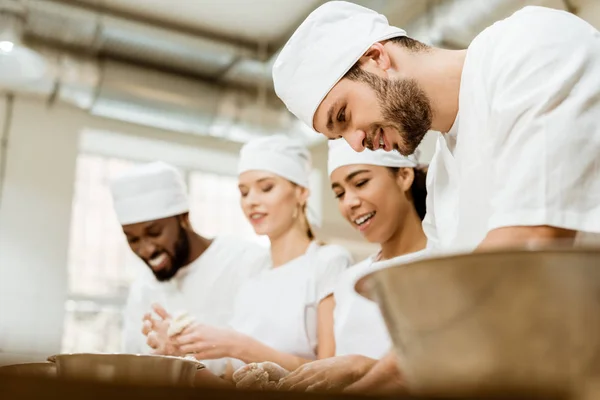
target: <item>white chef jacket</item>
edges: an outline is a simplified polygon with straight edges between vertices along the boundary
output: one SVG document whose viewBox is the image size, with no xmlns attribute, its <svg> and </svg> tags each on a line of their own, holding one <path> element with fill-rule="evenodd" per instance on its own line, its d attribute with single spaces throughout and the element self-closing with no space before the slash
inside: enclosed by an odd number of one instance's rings
<svg viewBox="0 0 600 400">
<path fill-rule="evenodd" d="M 235 304 L 235 312 L 230 324 L 231 328 L 247 335 L 279 351 L 295 355 L 307 359 L 316 359 L 317 345 L 317 309 L 320 301 L 332 294 L 342 272 L 352 264 L 352 256 L 345 248 L 335 245 L 320 245 L 312 241 L 305 254 L 281 266 L 263 271 L 257 276 L 245 282 L 238 294 Z M 244 364 L 238 360 L 231 360 L 235 370 Z"/>
<path fill-rule="evenodd" d="M 483 240 L 489 231 L 500 227 L 548 225 L 583 232 L 600 233 L 600 34 L 596 29 L 577 17 L 566 12 L 540 7 L 526 7 L 508 18 L 489 27 L 476 37 L 468 48 L 461 79 L 459 98 L 459 116 L 448 134 L 440 135 L 427 177 L 427 215 L 424 222 L 424 228 L 430 243 L 439 248 L 448 250 L 471 251 Z"/>
<path fill-rule="evenodd" d="M 336 304 L 334 314 L 334 327 L 336 346 L 336 356 L 355 354 L 377 359 L 382 358 L 393 346 L 384 320 L 377 303 L 360 296 L 354 289 L 356 282 L 365 275 L 392 265 L 414 261 L 426 254 L 426 249 L 379 262 L 374 262 L 375 256 L 370 257 L 344 271 L 334 292 L 334 296 Z"/>
<path fill-rule="evenodd" d="M 149 270 L 131 285 L 124 318 L 123 351 L 127 353 L 142 354 L 152 351 L 146 344 L 146 338 L 141 332 L 143 315 L 151 310 L 151 303 L 159 303 L 171 314 L 186 311 L 199 322 L 225 328 L 233 313 L 234 299 L 242 284 L 270 266 L 269 250 L 253 243 L 233 237 L 217 237 L 201 256 L 185 267 L 179 270 L 173 278 L 166 282 L 158 282 Z M 224 365 L 217 368 L 219 374 Z"/>
</svg>

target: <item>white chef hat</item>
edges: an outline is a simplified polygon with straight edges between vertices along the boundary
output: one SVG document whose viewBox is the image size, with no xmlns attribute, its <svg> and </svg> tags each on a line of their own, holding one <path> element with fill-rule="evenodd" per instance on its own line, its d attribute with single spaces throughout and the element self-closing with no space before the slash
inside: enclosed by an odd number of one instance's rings
<svg viewBox="0 0 600 400">
<path fill-rule="evenodd" d="M 396 151 L 391 151 L 387 152 L 383 149 L 373 150 L 366 149 L 361 152 L 357 152 L 350 146 L 346 140 L 342 139 L 334 140 L 328 142 L 329 146 L 328 157 L 328 171 L 329 177 L 338 168 L 349 165 L 363 164 L 390 167 L 403 167 L 414 168 L 418 166 L 418 162 L 419 150 L 417 149 L 414 154 L 407 157 L 402 155 Z"/>
<path fill-rule="evenodd" d="M 332 88 L 374 43 L 395 37 L 406 36 L 406 32 L 399 28 L 390 26 L 386 17 L 372 10 L 352 3 L 341 1 L 329 1 L 312 12 L 297 29 L 282 49 L 273 66 L 273 80 L 276 93 L 294 115 L 312 128 L 314 114 L 319 105 Z"/>
<path fill-rule="evenodd" d="M 300 186 L 309 188 L 309 181 L 311 170 L 311 156 L 307 147 L 300 142 L 286 135 L 273 135 L 251 140 L 242 147 L 238 166 L 238 174 L 252 170 L 258 170 L 270 172 L 280 176 Z"/>
<path fill-rule="evenodd" d="M 310 177 L 312 166 L 312 161 L 310 152 L 306 146 L 301 142 L 286 135 L 279 134 L 264 137 L 251 140 L 242 147 L 238 166 L 238 174 L 253 170 L 267 171 L 282 177 L 300 186 L 310 189 Z M 309 205 L 307 208 L 307 219 L 312 226 L 320 227 L 321 223 L 321 216 Z"/>
<path fill-rule="evenodd" d="M 150 221 L 175 216 L 189 211 L 189 206 L 186 186 L 180 173 L 172 166 L 163 162 L 154 162 L 131 168 L 112 180 L 110 184 L 114 207 L 119 221 L 123 225 Z"/>
</svg>

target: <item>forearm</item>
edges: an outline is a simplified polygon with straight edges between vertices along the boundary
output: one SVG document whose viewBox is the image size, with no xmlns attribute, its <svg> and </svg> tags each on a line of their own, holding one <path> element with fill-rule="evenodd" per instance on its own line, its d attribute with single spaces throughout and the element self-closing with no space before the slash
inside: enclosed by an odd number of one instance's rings
<svg viewBox="0 0 600 400">
<path fill-rule="evenodd" d="M 263 343 L 248 336 L 246 336 L 239 343 L 235 358 L 237 358 L 246 363 L 270 361 L 284 368 L 289 371 L 293 371 L 300 366 L 310 361 L 287 353 L 282 352 L 268 346 Z"/>
<path fill-rule="evenodd" d="M 490 231 L 476 249 L 476 251 L 487 251 L 505 248 L 522 248 L 529 245 L 540 245 L 538 246 L 550 245 L 559 241 L 567 244 L 572 243 L 576 235 L 576 231 L 548 226 L 516 226 L 499 228 Z"/>
</svg>

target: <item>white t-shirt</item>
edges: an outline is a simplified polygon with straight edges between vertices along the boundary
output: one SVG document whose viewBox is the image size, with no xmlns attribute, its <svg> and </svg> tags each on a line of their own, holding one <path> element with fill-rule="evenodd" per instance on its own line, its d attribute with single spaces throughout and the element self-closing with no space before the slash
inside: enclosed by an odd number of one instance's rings
<svg viewBox="0 0 600 400">
<path fill-rule="evenodd" d="M 352 264 L 352 257 L 348 251 L 341 246 L 333 245 L 321 246 L 312 241 L 305 254 L 281 266 L 264 271 L 244 284 L 238 294 L 235 304 L 235 312 L 230 324 L 231 328 L 247 335 L 279 351 L 295 355 L 307 359 L 315 359 L 317 348 L 317 309 L 320 301 L 332 294 L 341 273 Z M 244 364 L 237 360 L 232 360 L 235 369 Z"/>
<path fill-rule="evenodd" d="M 146 344 L 146 338 L 141 332 L 143 315 L 151 310 L 151 303 L 160 303 L 171 315 L 184 311 L 195 317 L 196 321 L 225 328 L 233 313 L 234 299 L 242 284 L 269 267 L 270 259 L 268 249 L 234 237 L 217 237 L 203 254 L 187 266 L 179 270 L 174 278 L 166 282 L 158 282 L 149 270 L 132 284 L 125 311 L 124 326 L 123 351 L 127 353 L 142 354 L 152 351 Z"/>
<path fill-rule="evenodd" d="M 471 251 L 483 240 L 489 231 L 500 227 L 548 225 L 583 232 L 600 233 L 600 34 L 595 28 L 570 13 L 539 7 L 526 7 L 508 18 L 489 27 L 476 37 L 468 48 L 461 81 L 459 100 L 459 116 L 448 134 L 439 136 L 435 153 L 429 168 L 427 210 L 424 226 L 429 241 L 435 247 L 447 250 Z"/>
<path fill-rule="evenodd" d="M 374 262 L 375 256 L 370 257 L 344 271 L 334 292 L 336 304 L 334 315 L 334 328 L 336 344 L 336 356 L 355 354 L 377 359 L 381 358 L 391 349 L 392 345 L 388 330 L 377 303 L 360 296 L 355 290 L 354 286 L 359 279 L 368 274 L 378 270 L 403 263 L 411 262 L 425 255 L 426 249 L 379 262 Z"/>
</svg>

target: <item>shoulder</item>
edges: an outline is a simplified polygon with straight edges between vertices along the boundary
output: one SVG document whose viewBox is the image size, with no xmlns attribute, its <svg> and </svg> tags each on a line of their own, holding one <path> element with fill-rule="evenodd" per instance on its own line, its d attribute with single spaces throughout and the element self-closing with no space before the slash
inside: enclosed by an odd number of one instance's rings
<svg viewBox="0 0 600 400">
<path fill-rule="evenodd" d="M 240 272 L 245 269 L 251 274 L 266 268 L 270 265 L 270 256 L 269 249 L 251 241 L 232 236 L 220 236 L 215 238 L 212 246 L 216 246 L 213 250 L 213 256 L 223 263 L 235 268 Z"/>
<path fill-rule="evenodd" d="M 524 60 L 533 61 L 532 55 L 539 55 L 545 58 L 567 59 L 566 54 L 572 53 L 575 47 L 597 52 L 599 33 L 595 28 L 582 19 L 568 12 L 544 7 L 528 6 L 516 12 L 507 18 L 497 22 L 486 29 L 473 40 L 472 47 L 489 56 L 494 64 L 501 65 L 508 63 L 519 63 Z M 594 46 L 588 45 L 595 42 Z"/>
<path fill-rule="evenodd" d="M 227 254 L 235 256 L 244 255 L 250 255 L 263 256 L 268 253 L 268 249 L 260 245 L 249 240 L 233 236 L 220 236 L 215 238 L 212 244 L 219 253 Z"/>
<path fill-rule="evenodd" d="M 350 252 L 345 248 L 339 245 L 331 244 L 327 244 L 318 246 L 315 252 L 319 260 L 323 263 L 328 263 L 343 264 L 347 267 L 353 264 L 354 260 Z"/>
</svg>

